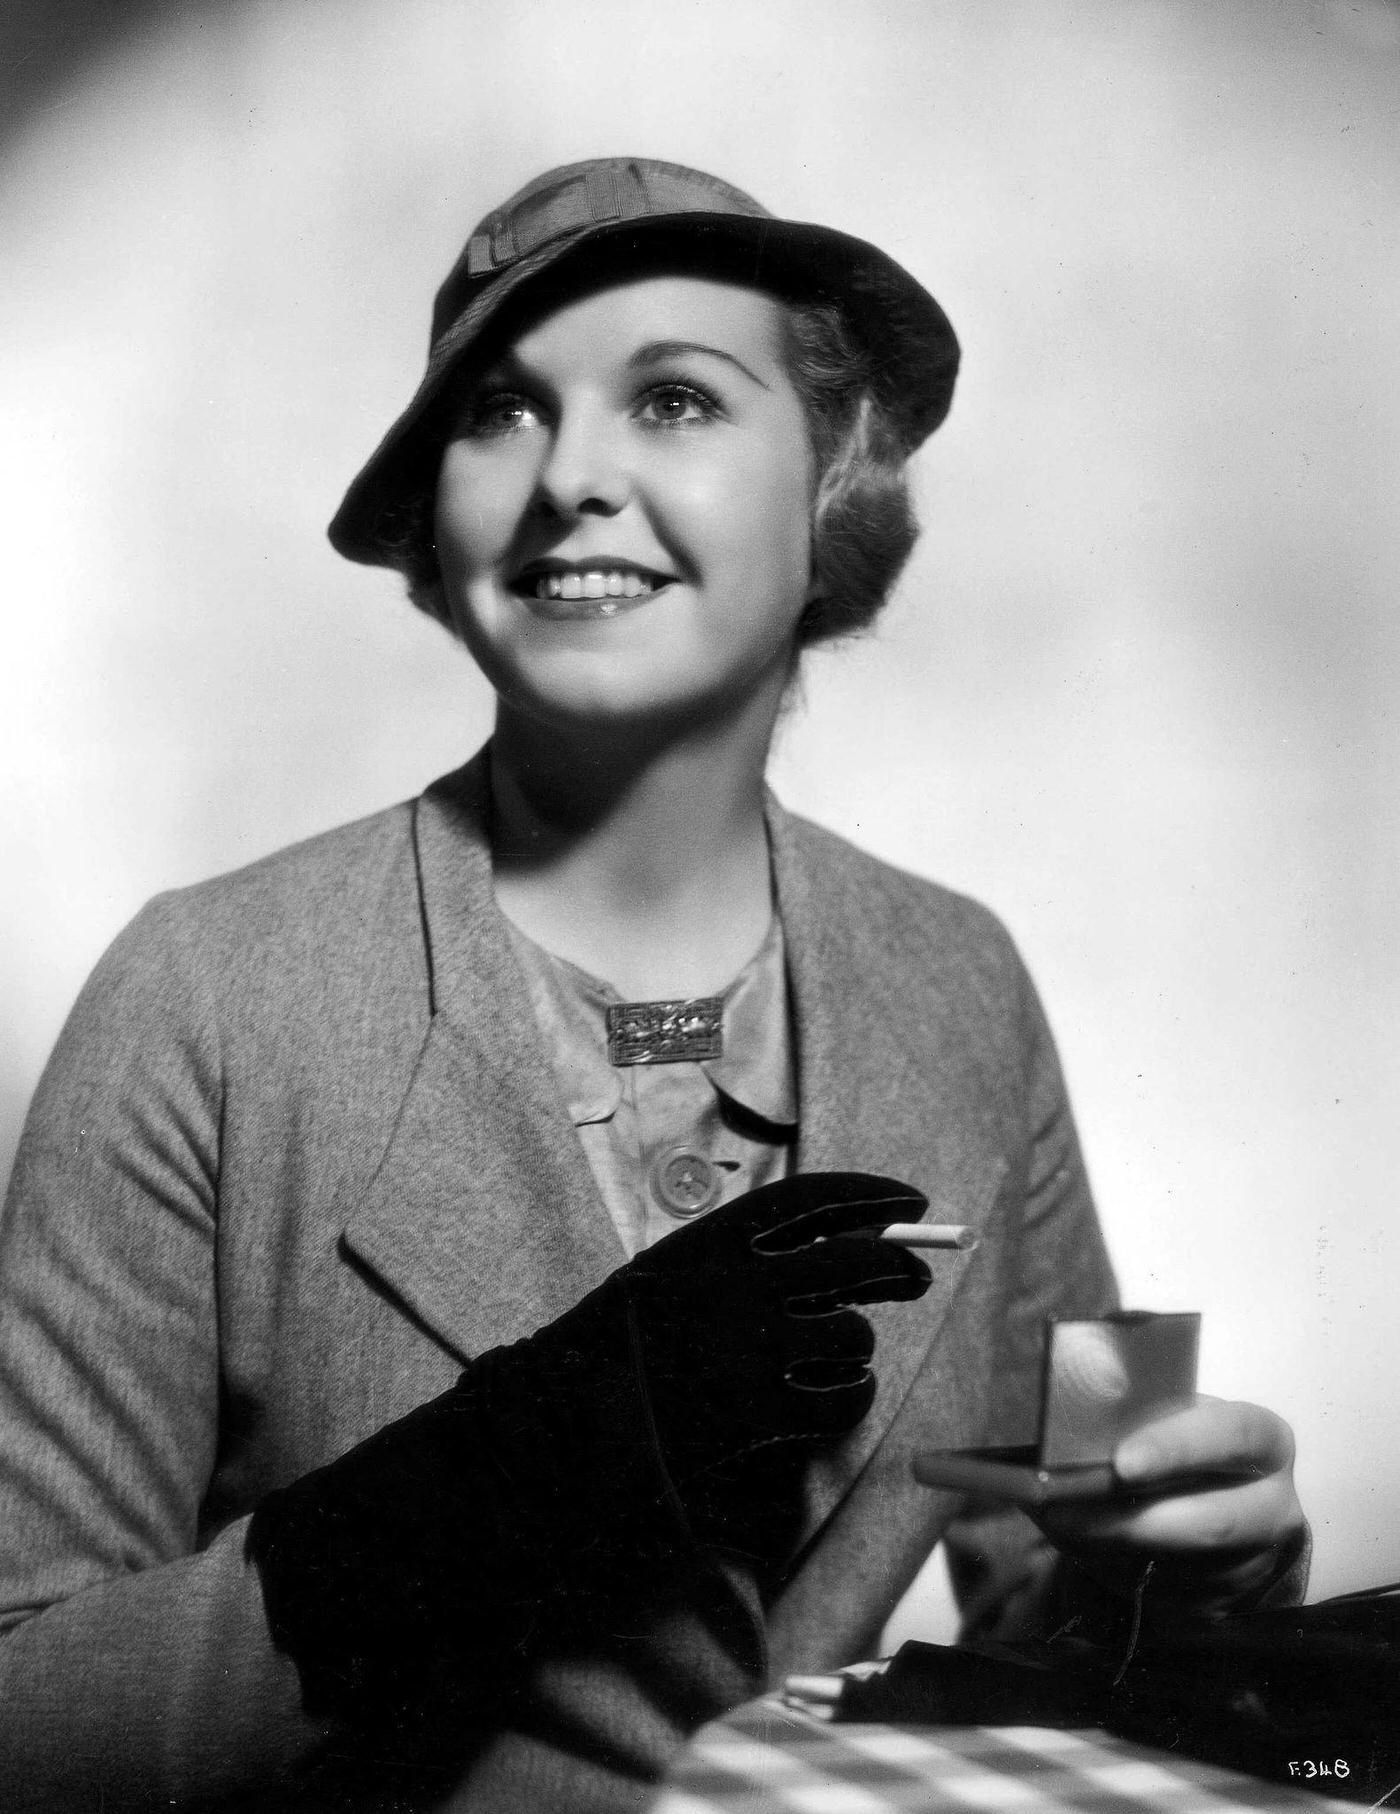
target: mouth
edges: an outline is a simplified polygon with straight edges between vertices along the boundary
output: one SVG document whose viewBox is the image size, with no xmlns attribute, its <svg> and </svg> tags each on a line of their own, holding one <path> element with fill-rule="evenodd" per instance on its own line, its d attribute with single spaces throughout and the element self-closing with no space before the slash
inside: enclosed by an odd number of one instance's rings
<svg viewBox="0 0 1400 1814">
<path fill-rule="evenodd" d="M 509 591 L 533 604 L 545 607 L 543 615 L 568 617 L 589 616 L 608 617 L 648 601 L 674 582 L 675 576 L 632 563 L 605 558 L 576 563 L 553 560 L 529 562 L 509 583 Z"/>
</svg>

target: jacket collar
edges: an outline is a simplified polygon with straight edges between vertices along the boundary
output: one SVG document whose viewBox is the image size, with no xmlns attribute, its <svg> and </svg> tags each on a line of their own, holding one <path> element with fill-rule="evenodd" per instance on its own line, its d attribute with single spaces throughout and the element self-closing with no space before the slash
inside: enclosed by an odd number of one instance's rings
<svg viewBox="0 0 1400 1814">
<path fill-rule="evenodd" d="M 433 1014 L 386 1156 L 346 1226 L 346 1239 L 425 1323 L 463 1358 L 521 1337 L 557 1316 L 604 1279 L 623 1257 L 578 1137 L 560 1101 L 524 981 L 494 899 L 487 831 L 487 750 L 434 786 L 416 804 L 414 834 Z"/>
<path fill-rule="evenodd" d="M 565 1311 L 621 1262 L 618 1241 L 553 1078 L 525 982 L 494 899 L 487 831 L 488 753 L 485 749 L 464 768 L 431 787 L 417 804 L 415 830 L 422 922 L 428 949 L 432 1018 L 389 1148 L 346 1225 L 346 1240 L 436 1335 L 462 1357 L 520 1338 Z M 899 952 L 871 946 L 863 936 L 869 902 L 845 846 L 788 815 L 770 795 L 767 808 L 778 907 L 785 926 L 796 1035 L 800 1116 L 798 1170 L 862 1169 L 905 1178 L 929 1195 L 933 1219 L 966 1220 L 988 1206 L 999 1178 L 951 1081 L 945 1095 L 910 1055 L 939 1031 L 927 1025 L 928 991 L 911 1000 Z M 967 1254 L 937 1255 L 932 1288 L 917 1304 L 872 1306 L 879 1388 L 873 1413 L 813 1473 L 809 1519 L 814 1529 L 863 1466 L 902 1401 L 963 1277 Z"/>
<path fill-rule="evenodd" d="M 873 932 L 869 865 L 838 840 L 788 813 L 770 798 L 769 823 L 777 897 L 786 926 L 798 1051 L 799 1127 L 797 1170 L 858 1170 L 891 1176 L 915 1185 L 928 1196 L 930 1221 L 976 1222 L 989 1212 L 1006 1167 L 999 1156 L 989 1155 L 976 1114 L 969 1114 L 959 1066 L 953 1062 L 933 1076 L 916 1055 L 933 1044 L 952 1051 L 967 1039 L 929 977 L 911 975 L 909 956 Z M 875 1330 L 877 1393 L 872 1410 L 848 1439 L 819 1457 L 809 1472 L 809 1532 L 816 1529 L 863 1468 L 893 1420 L 942 1325 L 968 1270 L 969 1251 L 930 1255 L 933 1280 L 924 1297 L 912 1303 L 869 1305 L 863 1311 Z"/>
<path fill-rule="evenodd" d="M 781 917 L 775 914 L 759 949 L 723 993 L 723 1041 L 720 1055 L 697 1066 L 718 1094 L 789 1138 L 797 1124 L 795 1065 L 789 1063 L 787 1036 L 787 987 Z M 606 1011 L 623 999 L 612 985 L 549 953 L 507 922 L 506 930 L 536 1010 L 536 1020 L 546 1028 L 551 1044 L 551 1065 L 574 1126 L 610 1120 L 623 1100 L 625 1071 L 608 1061 Z"/>
</svg>

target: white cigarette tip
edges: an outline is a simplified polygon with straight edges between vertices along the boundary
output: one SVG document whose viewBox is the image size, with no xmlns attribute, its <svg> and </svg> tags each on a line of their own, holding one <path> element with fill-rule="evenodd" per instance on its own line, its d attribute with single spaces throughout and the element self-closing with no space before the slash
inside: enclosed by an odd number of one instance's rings
<svg viewBox="0 0 1400 1814">
<path fill-rule="evenodd" d="M 891 1224 L 882 1231 L 881 1239 L 913 1249 L 945 1249 L 969 1251 L 978 1247 L 978 1234 L 968 1225 L 917 1224 Z"/>
</svg>

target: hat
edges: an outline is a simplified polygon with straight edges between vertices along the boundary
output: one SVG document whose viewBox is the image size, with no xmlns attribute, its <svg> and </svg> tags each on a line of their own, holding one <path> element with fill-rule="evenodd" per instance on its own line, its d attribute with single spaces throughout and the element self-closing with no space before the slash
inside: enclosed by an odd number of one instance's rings
<svg viewBox="0 0 1400 1814">
<path fill-rule="evenodd" d="M 790 298 L 836 302 L 871 359 L 875 388 L 912 450 L 945 419 L 951 400 L 960 351 L 951 324 L 934 298 L 889 256 L 864 241 L 823 226 L 778 219 L 750 196 L 715 176 L 650 158 L 593 159 L 551 170 L 525 186 L 478 225 L 435 298 L 427 370 L 413 398 L 351 485 L 327 531 L 334 548 L 353 561 L 390 566 L 407 507 L 432 486 L 447 433 L 452 381 L 489 328 L 500 331 L 533 299 L 607 274 L 631 259 L 659 257 L 666 267 L 714 273 Z"/>
</svg>

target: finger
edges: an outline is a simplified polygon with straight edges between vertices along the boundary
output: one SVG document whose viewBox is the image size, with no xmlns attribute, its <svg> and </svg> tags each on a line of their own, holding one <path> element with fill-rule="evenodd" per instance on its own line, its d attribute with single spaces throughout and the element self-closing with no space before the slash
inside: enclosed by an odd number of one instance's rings
<svg viewBox="0 0 1400 1814">
<path fill-rule="evenodd" d="M 825 1315 L 805 1317 L 792 1329 L 789 1343 L 790 1365 L 806 1357 L 822 1360 L 856 1361 L 862 1368 L 870 1362 L 875 1352 L 875 1334 L 867 1319 L 854 1310 L 841 1309 Z"/>
<path fill-rule="evenodd" d="M 789 1252 L 831 1235 L 919 1217 L 928 1201 L 916 1188 L 893 1179 L 865 1173 L 814 1173 L 798 1175 L 753 1194 L 756 1199 L 774 1193 L 764 1208 L 764 1219 L 753 1227 L 752 1243 L 756 1251 L 767 1253 Z"/>
<path fill-rule="evenodd" d="M 1168 1491 L 1154 1497 L 1125 1501 L 1082 1502 L 1045 1508 L 1036 1518 L 1057 1545 L 1075 1550 L 1181 1558 L 1216 1557 L 1222 1561 L 1279 1544 L 1302 1522 L 1291 1480 L 1283 1473 L 1241 1485 L 1188 1492 Z"/>
<path fill-rule="evenodd" d="M 817 1244 L 784 1258 L 786 1262 L 780 1292 L 785 1309 L 793 1316 L 820 1316 L 841 1305 L 908 1300 L 921 1296 L 933 1278 L 928 1266 L 916 1254 L 870 1239 L 848 1238 Z"/>
<path fill-rule="evenodd" d="M 1287 1424 L 1272 1412 L 1255 1405 L 1200 1396 L 1192 1406 L 1153 1421 L 1123 1440 L 1114 1455 L 1114 1469 L 1125 1485 L 1150 1487 L 1155 1481 L 1169 1481 L 1172 1477 L 1215 1474 L 1258 1480 L 1290 1470 L 1294 1452 L 1293 1435 Z"/>
<path fill-rule="evenodd" d="M 865 1382 L 873 1380 L 873 1374 L 867 1366 L 855 1359 L 830 1358 L 806 1356 L 791 1363 L 784 1376 L 787 1383 L 796 1389 L 816 1394 L 864 1386 Z"/>
<path fill-rule="evenodd" d="M 798 1415 L 805 1426 L 813 1432 L 837 1434 L 850 1429 L 866 1415 L 874 1401 L 877 1383 L 870 1370 L 850 1361 L 826 1361 L 810 1358 L 794 1362 L 785 1376 L 789 1387 L 802 1405 Z"/>
</svg>

